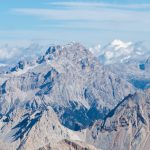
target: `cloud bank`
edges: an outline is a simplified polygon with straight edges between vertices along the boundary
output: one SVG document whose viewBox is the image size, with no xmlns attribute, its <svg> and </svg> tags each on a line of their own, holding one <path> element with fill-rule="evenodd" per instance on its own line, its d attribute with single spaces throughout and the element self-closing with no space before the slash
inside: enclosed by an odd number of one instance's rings
<svg viewBox="0 0 150 150">
<path fill-rule="evenodd" d="M 19 47 L 13 47 L 8 45 L 4 45 L 0 47 L 0 64 L 1 68 L 2 66 L 4 67 L 5 65 L 9 65 L 15 63 L 20 60 L 27 59 L 29 59 L 37 56 L 42 53 L 43 49 L 43 46 L 35 43 L 30 44 L 25 46 Z"/>
</svg>

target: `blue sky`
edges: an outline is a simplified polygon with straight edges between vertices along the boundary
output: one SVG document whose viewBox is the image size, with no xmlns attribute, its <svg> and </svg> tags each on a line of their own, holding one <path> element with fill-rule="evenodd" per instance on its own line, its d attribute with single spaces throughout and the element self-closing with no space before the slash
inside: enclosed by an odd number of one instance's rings
<svg viewBox="0 0 150 150">
<path fill-rule="evenodd" d="M 75 1 L 59 0 L 7 0 L 1 0 L 0 9 L 0 45 L 5 44 L 12 44 L 21 45 L 29 41 L 40 43 L 67 43 L 71 41 L 78 41 L 88 46 L 92 46 L 100 43 L 105 44 L 109 42 L 114 39 L 119 39 L 127 41 L 144 41 L 146 45 L 150 47 L 149 45 L 150 41 L 150 4 L 149 0 L 99 0 L 83 1 L 79 0 Z"/>
<path fill-rule="evenodd" d="M 60 42 L 68 42 L 73 40 L 82 42 L 86 44 L 91 45 L 101 42 L 101 43 L 105 43 L 117 38 L 124 40 L 135 41 L 145 41 L 147 42 L 150 38 L 149 36 L 150 32 L 149 25 L 150 27 L 150 3 L 146 0 L 118 0 L 88 1 L 63 1 L 34 0 L 12 0 L 2 0 L 0 7 L 0 40 L 8 42 L 13 41 L 21 41 L 28 40 L 39 41 Z"/>
</svg>

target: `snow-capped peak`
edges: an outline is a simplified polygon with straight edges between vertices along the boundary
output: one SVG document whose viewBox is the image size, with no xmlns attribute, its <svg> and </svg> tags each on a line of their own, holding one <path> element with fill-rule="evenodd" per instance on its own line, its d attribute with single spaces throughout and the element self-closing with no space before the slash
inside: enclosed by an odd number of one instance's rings
<svg viewBox="0 0 150 150">
<path fill-rule="evenodd" d="M 113 40 L 110 45 L 111 47 L 115 47 L 115 49 L 126 48 L 128 48 L 131 44 L 132 46 L 132 42 L 124 42 L 120 40 Z"/>
<path fill-rule="evenodd" d="M 89 49 L 95 56 L 99 56 L 100 62 L 106 64 L 121 63 L 128 62 L 128 61 L 147 54 L 149 51 L 144 47 L 142 42 L 135 42 L 137 43 L 130 42 L 126 42 L 119 40 L 114 40 L 105 46 L 101 48 L 101 46 L 99 45 Z"/>
<path fill-rule="evenodd" d="M 95 56 L 98 56 L 100 53 L 101 49 L 101 45 L 99 44 L 93 48 L 89 48 L 90 52 Z"/>
</svg>

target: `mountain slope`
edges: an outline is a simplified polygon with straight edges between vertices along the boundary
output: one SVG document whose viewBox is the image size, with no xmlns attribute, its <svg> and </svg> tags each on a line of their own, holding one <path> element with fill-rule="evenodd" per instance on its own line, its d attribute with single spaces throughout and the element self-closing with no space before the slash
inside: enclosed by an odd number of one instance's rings
<svg viewBox="0 0 150 150">
<path fill-rule="evenodd" d="M 140 92 L 136 92 L 135 94 L 127 96 L 124 100 L 113 109 L 110 112 L 103 121 L 97 121 L 93 126 L 87 133 L 87 141 L 92 143 L 93 144 L 97 147 L 101 147 L 103 150 L 112 149 L 118 150 L 122 149 L 123 150 L 127 149 L 136 150 L 145 150 L 149 149 L 150 144 L 150 134 L 149 130 L 150 120 L 150 110 L 149 112 L 150 104 L 149 106 L 150 102 L 149 103 L 150 97 L 150 91 L 148 90 L 144 92 L 146 93 Z"/>
<path fill-rule="evenodd" d="M 86 127 L 91 124 L 94 120 L 99 118 L 103 118 L 108 111 L 126 96 L 130 93 L 132 93 L 135 91 L 131 85 L 114 74 L 105 70 L 86 48 L 81 45 L 77 43 L 71 44 L 63 47 L 61 46 L 52 46 L 46 51 L 45 55 L 31 62 L 21 62 L 15 67 L 5 74 L 1 74 L 1 85 L 0 89 L 1 97 L 0 101 L 1 103 L 1 107 L 0 111 L 3 115 L 8 114 L 14 110 L 16 106 L 21 106 L 26 109 L 35 110 L 43 106 L 51 106 L 57 113 L 59 117 L 62 124 L 74 130 L 78 130 Z"/>
<path fill-rule="evenodd" d="M 12 148 L 12 150 L 20 149 L 24 149 L 28 150 L 33 149 L 37 149 L 48 144 L 53 145 L 62 140 L 65 139 L 79 140 L 82 141 L 81 136 L 82 138 L 82 132 L 78 133 L 72 131 L 62 126 L 59 122 L 57 117 L 55 113 L 52 109 L 51 107 L 46 108 L 46 109 L 42 108 L 33 112 L 29 111 L 22 112 L 25 110 L 18 108 L 17 112 L 12 116 L 11 121 L 7 121 L 7 119 L 3 117 L 0 121 L 1 121 L 1 130 L 0 135 L 1 133 L 0 142 L 0 147 L 7 150 L 8 149 Z"/>
<path fill-rule="evenodd" d="M 143 56 L 142 55 L 140 59 L 135 59 L 135 61 L 132 57 L 128 62 L 124 63 L 108 64 L 110 65 L 104 66 L 109 70 L 110 70 L 121 77 L 129 82 L 135 86 L 136 88 L 141 89 L 146 89 L 150 87 L 150 77 L 149 61 L 149 57 L 150 53 Z M 143 50 L 144 52 L 144 49 Z"/>
</svg>

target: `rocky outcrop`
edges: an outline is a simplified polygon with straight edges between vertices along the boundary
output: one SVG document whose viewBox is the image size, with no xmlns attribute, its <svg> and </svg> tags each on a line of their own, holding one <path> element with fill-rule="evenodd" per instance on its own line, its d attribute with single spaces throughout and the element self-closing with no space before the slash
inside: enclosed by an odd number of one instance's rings
<svg viewBox="0 0 150 150">
<path fill-rule="evenodd" d="M 53 147 L 49 146 L 51 145 L 49 144 L 46 146 L 40 148 L 37 150 L 97 150 L 95 147 L 83 142 L 77 141 L 73 141 L 65 139 L 66 140 L 63 140 L 58 143 Z"/>
</svg>

